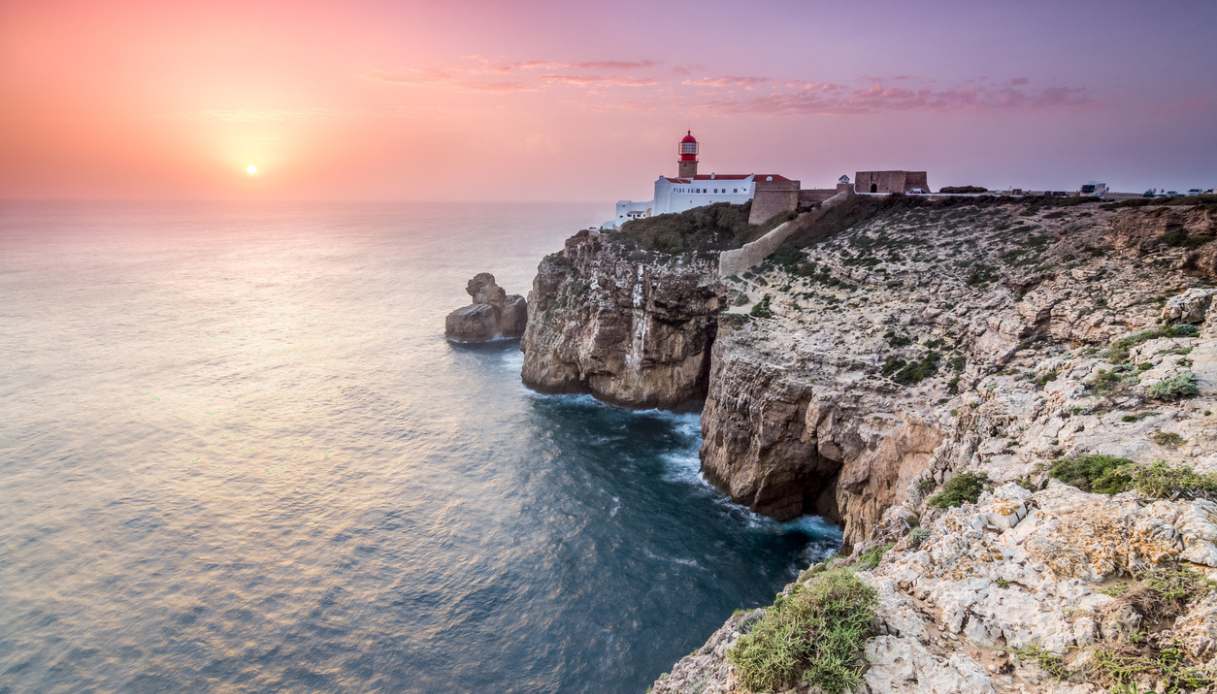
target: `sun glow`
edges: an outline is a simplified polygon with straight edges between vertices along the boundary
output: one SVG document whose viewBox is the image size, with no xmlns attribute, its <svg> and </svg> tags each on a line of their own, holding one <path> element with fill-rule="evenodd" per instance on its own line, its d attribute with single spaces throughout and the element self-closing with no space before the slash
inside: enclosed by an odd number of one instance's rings
<svg viewBox="0 0 1217 694">
<path fill-rule="evenodd" d="M 258 175 L 258 169 L 256 165 L 252 163 L 246 164 L 245 171 L 246 175 L 252 177 Z"/>
</svg>

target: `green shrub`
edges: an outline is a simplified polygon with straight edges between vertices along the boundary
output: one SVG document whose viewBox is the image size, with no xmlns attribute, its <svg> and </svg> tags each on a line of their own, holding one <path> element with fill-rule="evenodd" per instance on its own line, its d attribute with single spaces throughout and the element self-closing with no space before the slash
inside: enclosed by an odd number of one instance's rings
<svg viewBox="0 0 1217 694">
<path fill-rule="evenodd" d="M 1086 384 L 1088 389 L 1097 394 L 1103 395 L 1110 394 L 1123 390 L 1125 386 L 1137 383 L 1136 373 L 1126 364 L 1121 364 L 1110 370 L 1100 369 L 1092 381 Z"/>
<path fill-rule="evenodd" d="M 1108 360 L 1117 363 L 1127 360 L 1131 348 L 1153 339 L 1163 338 L 1192 337 L 1199 333 L 1196 325 L 1180 324 L 1160 327 L 1135 333 L 1112 342 L 1106 356 Z"/>
<path fill-rule="evenodd" d="M 939 364 L 940 356 L 936 351 L 930 350 L 914 361 L 908 362 L 898 357 L 890 356 L 886 359 L 881 370 L 882 375 L 891 378 L 898 383 L 904 385 L 913 385 L 937 373 Z"/>
<path fill-rule="evenodd" d="M 1217 474 L 1198 473 L 1190 468 L 1170 465 L 1161 461 L 1146 465 L 1138 465 L 1125 458 L 1096 454 L 1090 454 L 1056 461 L 1049 469 L 1050 476 L 1085 491 L 1107 494 L 1115 494 L 1134 489 L 1142 497 L 1157 499 L 1200 498 L 1217 498 Z"/>
<path fill-rule="evenodd" d="M 610 241 L 632 243 L 643 249 L 672 254 L 702 251 L 713 251 L 737 248 L 750 239 L 756 229 L 747 223 L 751 205 L 732 205 L 725 202 L 692 209 L 681 213 L 665 214 L 626 222 L 618 233 L 607 236 Z"/>
<path fill-rule="evenodd" d="M 1139 494 L 1149 498 L 1165 499 L 1192 498 L 1217 498 L 1217 474 L 1207 473 L 1199 473 L 1190 468 L 1170 465 L 1161 461 L 1145 466 L 1134 466 L 1128 470 L 1133 485 Z"/>
<path fill-rule="evenodd" d="M 1175 401 L 1198 396 L 1197 376 L 1192 372 L 1186 371 L 1153 384 L 1148 388 L 1147 393 L 1153 399 L 1164 401 Z"/>
<path fill-rule="evenodd" d="M 982 473 L 963 472 L 957 475 L 946 482 L 941 492 L 930 499 L 927 503 L 933 507 L 945 509 L 959 506 L 966 502 L 975 503 L 988 484 L 988 477 Z"/>
<path fill-rule="evenodd" d="M 740 684 L 754 692 L 774 691 L 805 684 L 833 694 L 851 691 L 860 683 L 865 664 L 862 654 L 863 642 L 872 635 L 877 598 L 873 589 L 866 585 L 850 570 L 837 568 L 821 572 L 804 583 L 796 585 L 789 596 L 780 596 L 756 623 L 750 632 L 741 637 L 728 652 L 728 660 L 736 667 Z"/>
<path fill-rule="evenodd" d="M 1130 459 L 1100 454 L 1090 454 L 1058 460 L 1049 468 L 1049 476 L 1087 492 L 1115 494 L 1131 489 L 1133 480 L 1129 469 L 1132 463 Z"/>
<path fill-rule="evenodd" d="M 751 316 L 759 318 L 771 318 L 773 314 L 770 305 L 770 297 L 767 293 L 763 298 L 754 305 L 750 312 Z"/>
<path fill-rule="evenodd" d="M 1170 448 L 1175 448 L 1186 442 L 1179 433 L 1169 432 L 1165 432 L 1160 430 L 1155 432 L 1151 435 L 1151 439 L 1158 445 Z"/>
</svg>

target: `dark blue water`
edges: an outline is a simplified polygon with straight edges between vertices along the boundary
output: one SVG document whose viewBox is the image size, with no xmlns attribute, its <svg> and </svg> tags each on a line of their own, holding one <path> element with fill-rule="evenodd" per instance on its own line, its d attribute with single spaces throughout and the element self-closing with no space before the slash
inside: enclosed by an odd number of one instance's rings
<svg viewBox="0 0 1217 694">
<path fill-rule="evenodd" d="M 735 608 L 765 602 L 804 565 L 836 543 L 833 529 L 811 519 L 779 526 L 726 502 L 697 476 L 697 415 L 620 411 L 583 396 L 540 396 L 521 386 L 516 344 L 456 349 L 440 337 L 444 313 L 465 301 L 464 280 L 490 269 L 510 291 L 525 292 L 540 255 L 559 248 L 566 235 L 604 215 L 593 206 L 365 205 L 361 206 L 5 205 L 0 213 L 0 689 L 16 691 L 181 690 L 636 692 L 697 645 Z"/>
</svg>

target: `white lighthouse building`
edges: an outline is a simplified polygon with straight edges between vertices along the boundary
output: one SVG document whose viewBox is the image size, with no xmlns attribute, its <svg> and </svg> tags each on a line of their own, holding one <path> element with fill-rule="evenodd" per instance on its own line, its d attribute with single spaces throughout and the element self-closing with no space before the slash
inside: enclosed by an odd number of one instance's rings
<svg viewBox="0 0 1217 694">
<path fill-rule="evenodd" d="M 697 174 L 699 145 L 689 130 L 678 144 L 678 175 L 674 177 L 661 176 L 654 182 L 654 198 L 648 201 L 617 201 L 614 219 L 604 224 L 602 228 L 618 228 L 626 222 L 656 215 L 681 212 L 697 207 L 718 203 L 743 204 L 753 199 L 758 186 L 792 184 L 798 191 L 798 182 L 777 174 Z"/>
</svg>

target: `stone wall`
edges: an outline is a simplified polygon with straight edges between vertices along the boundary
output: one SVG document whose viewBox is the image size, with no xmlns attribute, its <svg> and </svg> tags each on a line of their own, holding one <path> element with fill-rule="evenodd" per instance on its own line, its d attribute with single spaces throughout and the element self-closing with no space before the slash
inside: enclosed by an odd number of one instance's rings
<svg viewBox="0 0 1217 694">
<path fill-rule="evenodd" d="M 826 210 L 850 197 L 853 192 L 845 190 L 823 201 L 818 208 L 797 217 L 778 226 L 760 238 L 745 245 L 739 249 L 721 252 L 719 256 L 719 277 L 726 277 L 748 269 L 762 262 L 796 231 L 815 221 Z"/>
<path fill-rule="evenodd" d="M 757 179 L 754 183 L 755 188 L 749 220 L 749 224 L 762 224 L 778 214 L 795 211 L 798 207 L 800 200 L 800 182 L 795 180 L 768 181 Z"/>
<path fill-rule="evenodd" d="M 804 189 L 799 191 L 799 206 L 816 204 L 824 201 L 841 191 L 834 188 L 826 189 Z"/>
<path fill-rule="evenodd" d="M 868 192 L 889 193 L 906 193 L 916 188 L 929 192 L 927 172 L 918 171 L 889 170 L 891 171 L 856 171 L 855 181 L 856 191 L 864 193 Z"/>
</svg>

